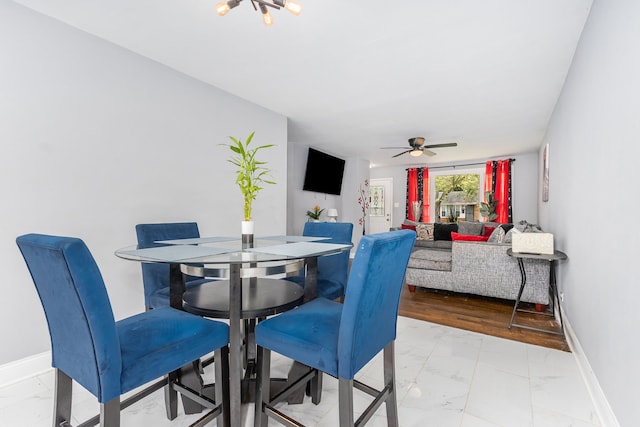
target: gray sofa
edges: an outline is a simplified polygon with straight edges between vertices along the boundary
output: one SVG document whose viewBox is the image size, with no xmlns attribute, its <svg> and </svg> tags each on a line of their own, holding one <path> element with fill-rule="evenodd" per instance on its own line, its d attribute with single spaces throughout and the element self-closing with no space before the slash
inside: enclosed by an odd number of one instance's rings
<svg viewBox="0 0 640 427">
<path fill-rule="evenodd" d="M 521 283 L 521 275 L 516 259 L 507 255 L 507 249 L 511 247 L 510 243 L 499 243 L 464 241 L 456 241 L 438 244 L 438 241 L 417 241 L 409 262 L 406 275 L 406 282 L 412 291 L 415 286 L 506 299 L 515 300 Z M 542 260 L 524 260 L 527 282 L 521 301 L 545 305 L 549 303 L 549 263 Z"/>
</svg>

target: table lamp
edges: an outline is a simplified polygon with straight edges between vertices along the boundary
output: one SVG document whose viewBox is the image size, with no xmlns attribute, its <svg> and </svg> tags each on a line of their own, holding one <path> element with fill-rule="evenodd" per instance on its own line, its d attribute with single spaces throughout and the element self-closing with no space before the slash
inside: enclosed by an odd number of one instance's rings
<svg viewBox="0 0 640 427">
<path fill-rule="evenodd" d="M 338 213 L 337 209 L 331 208 L 327 211 L 328 222 L 337 222 L 337 219 Z"/>
</svg>

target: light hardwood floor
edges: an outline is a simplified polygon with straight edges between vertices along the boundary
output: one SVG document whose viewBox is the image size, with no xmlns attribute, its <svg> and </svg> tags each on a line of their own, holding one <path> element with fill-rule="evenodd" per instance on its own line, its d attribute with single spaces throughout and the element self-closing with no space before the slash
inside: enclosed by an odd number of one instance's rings
<svg viewBox="0 0 640 427">
<path fill-rule="evenodd" d="M 513 310 L 513 301 L 482 297 L 466 294 L 460 294 L 443 291 L 438 291 L 417 287 L 415 292 L 410 292 L 405 284 L 401 296 L 399 314 L 405 316 L 434 323 L 522 342 L 565 351 L 571 351 L 563 336 L 540 332 L 514 327 L 508 328 L 509 321 Z M 552 317 L 539 314 L 517 313 L 517 319 L 518 323 L 541 328 L 559 330 L 558 322 Z"/>
</svg>

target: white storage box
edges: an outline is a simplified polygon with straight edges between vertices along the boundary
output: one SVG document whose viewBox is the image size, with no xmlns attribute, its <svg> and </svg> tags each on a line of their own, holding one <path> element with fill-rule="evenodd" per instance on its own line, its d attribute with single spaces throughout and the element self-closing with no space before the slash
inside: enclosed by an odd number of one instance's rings
<svg viewBox="0 0 640 427">
<path fill-rule="evenodd" d="M 554 252 L 553 234 L 549 233 L 525 232 L 527 233 L 514 233 L 512 236 L 512 251 L 520 253 L 545 254 L 553 254 Z"/>
</svg>

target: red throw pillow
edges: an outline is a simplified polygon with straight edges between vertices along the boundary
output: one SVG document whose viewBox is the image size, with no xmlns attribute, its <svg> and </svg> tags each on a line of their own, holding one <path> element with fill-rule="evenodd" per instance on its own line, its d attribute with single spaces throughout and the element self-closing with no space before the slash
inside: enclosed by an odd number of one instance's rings
<svg viewBox="0 0 640 427">
<path fill-rule="evenodd" d="M 487 241 L 489 237 L 490 236 L 482 236 L 470 235 L 460 234 L 456 232 L 451 232 L 451 236 L 453 241 Z"/>
<path fill-rule="evenodd" d="M 415 231 L 416 231 L 416 226 L 414 225 L 405 224 L 401 224 L 401 229 L 409 229 Z"/>
<path fill-rule="evenodd" d="M 486 226 L 483 229 L 483 236 L 486 237 L 490 237 L 493 232 L 494 231 L 496 227 Z"/>
</svg>

